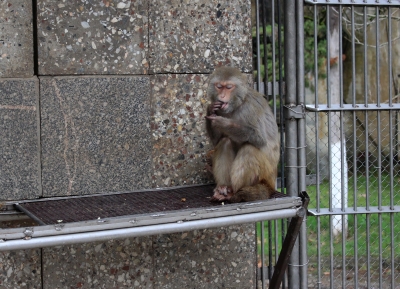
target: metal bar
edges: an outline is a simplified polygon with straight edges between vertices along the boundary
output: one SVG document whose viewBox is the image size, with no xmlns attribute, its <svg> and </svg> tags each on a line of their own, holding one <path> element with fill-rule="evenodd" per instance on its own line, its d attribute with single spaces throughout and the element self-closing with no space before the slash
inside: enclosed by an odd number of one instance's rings
<svg viewBox="0 0 400 289">
<path fill-rule="evenodd" d="M 286 88 L 286 83 L 283 82 L 283 74 L 282 63 L 283 63 L 281 46 L 283 41 L 281 32 L 282 28 L 281 5 L 282 5 L 280 0 L 277 1 L 278 15 L 278 44 L 281 49 L 278 49 L 279 69 L 278 74 L 279 72 L 279 91 L 280 99 L 283 100 L 283 90 L 287 91 L 283 86 L 283 84 Z M 280 137 L 281 151 L 280 150 L 281 161 L 281 187 L 284 188 L 285 186 L 283 182 L 285 177 L 285 170 L 284 166 L 286 158 L 284 148 L 284 141 L 285 143 L 284 133 L 285 133 L 283 120 L 284 110 L 283 102 L 281 100 L 280 105 L 280 117 L 281 115 L 279 127 L 281 139 Z M 282 226 L 282 230 L 284 229 Z"/>
<path fill-rule="evenodd" d="M 318 21 L 319 9 L 315 4 L 313 11 L 314 31 L 314 76 L 315 98 L 315 107 L 319 108 L 318 90 L 319 92 L 318 77 L 319 73 L 318 58 L 318 43 L 317 39 L 318 31 Z M 316 156 L 315 164 L 316 168 L 316 208 L 318 212 L 320 209 L 320 166 L 319 168 L 320 161 L 320 157 L 319 150 L 320 152 L 319 141 L 319 114 L 314 112 L 315 122 L 315 138 L 316 142 L 315 146 Z M 320 218 L 318 215 L 317 220 L 317 279 L 318 289 L 321 289 L 322 270 L 321 267 L 321 225 Z"/>
<path fill-rule="evenodd" d="M 265 75 L 263 87 L 265 91 L 269 91 L 268 83 L 268 59 L 267 42 L 267 38 L 266 25 L 267 27 L 266 18 L 266 8 L 265 1 L 261 1 L 262 22 L 263 32 L 264 60 L 263 58 L 264 70 L 264 75 Z M 272 275 L 273 264 L 272 253 L 272 238 L 271 225 L 271 221 L 268 221 L 268 275 L 268 279 L 270 279 Z M 265 241 L 264 243 L 265 235 L 265 222 L 261 222 L 262 252 L 262 265 L 264 268 L 265 262 Z M 263 269 L 262 280 L 262 289 L 266 288 L 265 287 L 265 283 L 266 278 Z M 261 58 L 261 55 L 256 56 Z M 270 99 L 267 97 L 268 101 Z"/>
<path fill-rule="evenodd" d="M 374 103 L 375 104 L 343 104 L 342 108 L 340 104 L 332 104 L 329 106 L 325 104 L 319 104 L 317 108 L 315 105 L 309 104 L 305 106 L 305 107 L 307 111 L 318 112 L 324 112 L 347 111 L 381 111 L 400 110 L 400 103 L 398 104 L 394 104 L 390 105 L 387 103 L 383 103 L 378 106 L 378 105 Z"/>
<path fill-rule="evenodd" d="M 266 25 L 267 27 L 266 20 L 266 8 L 265 1 L 261 1 L 262 24 L 263 29 L 262 33 L 263 37 L 264 55 L 263 61 L 264 69 L 264 76 L 265 74 L 264 83 L 264 90 L 266 91 L 268 90 L 267 86 L 268 80 L 268 67 L 267 63 L 268 63 L 267 43 L 267 38 Z M 261 55 L 256 56 L 259 57 L 261 57 Z"/>
<path fill-rule="evenodd" d="M 224 217 L 207 219 L 192 221 L 186 221 L 171 223 L 137 227 L 125 228 L 92 232 L 52 236 L 34 237 L 28 240 L 0 240 L 0 251 L 4 251 L 25 249 L 40 248 L 52 246 L 65 245 L 98 241 L 105 241 L 113 239 L 153 235 L 160 234 L 166 234 L 194 230 L 249 223 L 265 220 L 281 219 L 293 217 L 297 215 L 300 209 L 288 209 L 271 212 L 262 212 L 251 214 Z"/>
<path fill-rule="evenodd" d="M 378 208 L 380 209 L 382 205 L 382 160 L 381 131 L 381 112 L 377 110 L 377 148 L 378 184 Z M 380 29 L 379 8 L 377 5 L 375 8 L 376 18 L 375 17 L 376 28 L 375 34 L 376 46 L 376 89 L 377 105 L 380 106 L 381 102 L 380 77 L 380 58 L 379 35 Z M 382 261 L 383 260 L 382 253 L 382 234 L 378 233 L 379 263 L 379 288 L 382 289 L 382 276 L 383 272 Z M 378 228 L 379 232 L 382 232 L 382 215 L 378 213 Z"/>
<path fill-rule="evenodd" d="M 284 0 L 285 8 L 284 31 L 285 73 L 286 92 L 285 101 L 285 106 L 296 106 L 297 83 L 296 72 L 295 68 L 297 64 L 296 58 L 296 21 L 292 21 L 296 18 L 296 1 L 290 0 Z M 297 150 L 291 148 L 297 148 L 298 144 L 297 135 L 297 120 L 293 119 L 285 119 L 285 157 L 286 185 L 286 194 L 290 196 L 297 196 L 298 192 L 298 165 Z M 289 288 L 300 288 L 299 263 L 299 241 L 297 240 L 293 251 L 290 257 L 290 265 L 288 269 L 288 276 Z"/>
<path fill-rule="evenodd" d="M 261 89 L 261 76 L 260 71 L 261 73 L 260 65 L 261 67 L 260 46 L 260 33 L 259 26 L 260 22 L 259 15 L 259 0 L 256 0 L 256 43 L 257 63 L 256 62 L 257 68 L 257 76 L 256 80 L 257 86 L 257 90 L 260 91 Z"/>
<path fill-rule="evenodd" d="M 275 47 L 276 43 L 275 38 L 276 33 L 275 30 L 275 0 L 271 1 L 271 44 L 272 50 L 271 48 L 272 58 L 272 81 L 271 85 L 272 86 L 268 85 L 268 90 L 271 86 L 271 89 L 273 93 L 273 109 L 275 117 L 277 115 L 276 100 L 276 88 L 279 88 L 279 83 L 276 83 L 276 52 Z M 280 95 L 280 100 L 282 100 L 283 95 Z M 282 101 L 280 101 L 280 104 L 282 104 Z M 280 92 L 284 93 L 283 91 Z M 278 63 L 281 64 L 281 62 Z M 281 78 L 280 81 L 282 81 Z M 279 90 L 278 93 L 280 93 Z"/>
<path fill-rule="evenodd" d="M 366 260 L 367 268 L 367 288 L 371 288 L 371 266 L 368 264 L 371 264 L 370 247 L 370 214 L 367 214 L 366 217 L 366 252 L 367 262 Z"/>
<path fill-rule="evenodd" d="M 315 101 L 314 99 L 315 107 L 317 108 L 319 107 L 318 92 L 318 77 L 319 73 L 318 58 L 318 43 L 317 39 L 318 31 L 318 23 L 319 23 L 318 19 L 318 15 L 319 15 L 317 6 L 314 6 L 314 12 L 313 10 L 314 16 L 314 20 L 313 18 L 314 24 L 314 76 L 315 96 Z"/>
<path fill-rule="evenodd" d="M 364 207 L 351 208 L 347 208 L 346 211 L 342 211 L 341 208 L 333 208 L 332 210 L 325 208 L 323 208 L 318 211 L 315 209 L 309 209 L 308 211 L 310 215 L 315 216 L 339 215 L 351 215 L 370 214 L 391 213 L 400 213 L 400 206 L 395 206 L 392 208 L 389 206 L 383 206 L 380 208 L 376 206 L 374 207 L 369 207 L 369 210 Z"/>
<path fill-rule="evenodd" d="M 309 202 L 309 198 L 306 192 L 302 192 L 301 194 L 303 201 L 303 206 L 298 211 L 296 216 L 292 218 L 288 228 L 288 232 L 285 238 L 279 258 L 276 264 L 275 270 L 273 275 L 271 281 L 269 288 L 272 289 L 278 289 L 281 283 L 286 269 L 289 264 L 291 253 L 293 254 L 292 250 L 294 250 L 297 238 L 301 228 L 303 220 L 306 216 L 307 209 Z M 303 264 L 297 266 L 303 266 Z M 299 288 L 304 288 L 302 287 L 296 287 Z"/>
<path fill-rule="evenodd" d="M 393 178 L 394 170 L 393 164 L 394 160 L 394 156 L 393 152 L 394 148 L 393 143 L 394 136 L 393 135 L 393 114 L 391 110 L 389 113 L 389 129 L 390 127 L 389 136 L 389 148 L 390 152 L 389 156 L 390 162 L 390 169 L 389 167 L 390 175 L 390 207 L 393 208 L 394 206 L 394 176 Z M 388 66 L 389 78 L 388 82 L 389 90 L 389 105 L 392 105 L 393 93 L 392 84 L 393 86 L 392 57 L 392 19 L 391 17 L 392 11 L 391 7 L 388 7 L 388 58 L 389 68 Z M 394 288 L 395 286 L 395 280 L 394 276 L 395 268 L 395 245 L 394 222 L 394 215 L 392 212 L 390 215 L 390 219 L 391 257 L 391 287 Z"/>
<path fill-rule="evenodd" d="M 283 61 L 282 52 L 282 45 L 283 41 L 282 36 L 282 19 L 281 15 L 282 9 L 282 0 L 277 0 L 278 24 L 278 43 L 279 47 L 278 51 L 279 71 L 278 70 L 279 76 L 279 84 L 280 106 L 280 115 L 282 116 L 284 115 L 283 102 L 283 95 L 284 87 L 286 87 L 286 82 L 284 85 L 283 78 L 283 70 L 282 65 Z M 285 173 L 285 166 L 286 157 L 284 148 L 285 136 L 284 138 L 285 128 L 283 120 L 283 116 L 280 119 L 280 127 L 279 125 L 281 139 L 280 140 L 281 145 L 280 149 L 281 149 L 280 153 L 281 159 L 280 163 L 281 171 L 280 170 L 281 176 L 281 187 L 286 188 L 283 182 L 286 176 Z M 282 244 L 284 240 L 285 230 L 285 221 L 281 219 L 281 232 Z M 286 289 L 286 282 L 284 277 L 282 283 L 282 287 Z M 282 188 L 282 192 L 284 191 Z"/>
<path fill-rule="evenodd" d="M 370 167 L 369 162 L 369 115 L 367 111 L 364 112 L 365 121 L 366 125 L 365 126 L 365 159 L 366 167 L 365 174 L 366 182 L 365 186 L 366 196 L 365 207 L 368 212 L 370 209 L 370 202 L 369 185 L 370 187 L 369 170 Z M 370 266 L 367 264 L 371 264 L 370 249 L 370 214 L 366 214 L 366 225 L 365 229 L 366 233 L 366 259 L 367 265 L 367 288 L 371 288 L 370 276 L 371 276 Z M 364 82 L 364 105 L 367 106 L 368 104 L 369 84 L 368 86 L 368 53 L 367 45 L 364 45 Z M 368 43 L 367 34 L 368 25 L 367 24 L 367 8 L 365 5 L 363 8 L 363 27 L 364 25 L 363 33 L 363 37 L 364 43 Z"/>
<path fill-rule="evenodd" d="M 305 78 L 304 65 L 304 11 L 303 0 L 298 0 L 296 3 L 296 16 L 297 52 L 296 59 L 297 63 L 296 67 L 297 87 L 297 105 L 305 106 L 305 91 L 304 80 Z M 304 117 L 297 120 L 297 130 L 298 150 L 297 148 L 299 170 L 298 168 L 298 191 L 306 191 L 306 133 L 306 121 Z M 299 263 L 303 265 L 300 268 L 300 288 L 308 288 L 307 273 L 308 269 L 307 262 L 308 258 L 307 253 L 307 246 L 308 242 L 307 237 L 307 233 L 306 218 L 303 218 L 303 223 L 300 228 L 299 241 Z"/>
<path fill-rule="evenodd" d="M 260 92 L 262 88 L 261 81 L 261 64 L 260 41 L 260 28 L 259 10 L 260 12 L 259 5 L 259 0 L 255 0 L 256 6 L 256 46 L 257 60 L 256 58 L 257 64 L 256 62 L 257 68 L 257 79 L 256 77 L 257 90 Z M 264 222 L 261 222 L 261 267 L 263 268 L 265 264 L 265 239 Z M 264 270 L 261 270 L 262 274 L 261 278 L 263 286 L 263 289 L 264 289 L 265 280 L 266 280 L 264 272 Z M 264 54 L 265 56 L 267 52 L 266 50 L 266 46 L 264 46 Z M 263 35 L 265 35 L 265 26 L 263 26 Z M 267 82 L 267 80 L 264 81 Z"/>
<path fill-rule="evenodd" d="M 261 268 L 263 268 L 264 268 L 265 264 L 265 234 L 264 221 L 262 221 L 261 223 L 260 221 L 261 231 L 261 237 L 260 235 L 261 241 Z M 261 271 L 262 289 L 265 289 L 265 285 L 266 281 L 265 271 L 262 269 Z M 270 276 L 269 274 L 268 277 Z M 270 263 L 270 260 L 269 261 Z"/>
<path fill-rule="evenodd" d="M 358 204 L 357 195 L 358 187 L 357 180 L 358 176 L 357 157 L 357 135 L 356 131 L 357 125 L 357 116 L 356 111 L 352 111 L 353 121 L 353 209 L 357 211 L 357 202 Z M 351 6 L 351 44 L 352 66 L 352 106 L 354 107 L 356 104 L 356 85 L 355 81 L 356 77 L 355 58 L 355 27 L 354 6 Z M 354 216 L 354 252 L 353 250 L 354 258 L 354 284 L 355 288 L 358 288 L 358 267 L 359 269 L 358 260 L 358 221 L 357 216 Z"/>
<path fill-rule="evenodd" d="M 329 249 L 330 255 L 330 287 L 331 289 L 335 288 L 334 285 L 334 257 L 333 250 L 334 252 L 333 239 L 333 224 L 332 219 L 333 221 L 333 216 L 331 215 L 329 215 L 329 245 L 330 251 Z"/>
<path fill-rule="evenodd" d="M 372 6 L 396 6 L 400 5 L 400 0 L 305 0 L 305 3 L 309 4 L 320 5 L 358 5 L 367 6 L 365 5 Z"/>
<path fill-rule="evenodd" d="M 331 108 L 331 99 L 330 76 L 330 33 L 330 7 L 327 7 L 326 12 L 326 27 L 327 43 L 326 50 L 327 56 L 326 67 L 327 75 L 326 73 L 327 89 L 327 107 Z M 330 267 L 330 288 L 334 288 L 333 283 L 334 274 L 333 267 L 334 269 L 333 247 L 332 216 L 329 216 L 329 245 Z M 330 145 L 332 140 L 331 132 L 332 130 L 331 117 L 331 113 L 328 113 L 327 117 L 328 121 L 328 155 L 330 158 L 332 154 Z M 330 181 L 329 188 L 329 209 L 332 210 L 332 184 Z M 328 172 L 330 177 L 332 173 L 331 165 L 329 165 Z"/>
<path fill-rule="evenodd" d="M 31 219 L 25 214 L 14 210 L 12 211 L 8 211 L 0 212 L 0 222 L 14 221 L 21 220 L 27 220 Z"/>
<path fill-rule="evenodd" d="M 340 135 L 340 151 L 341 165 L 340 169 L 341 181 L 341 210 L 346 213 L 348 191 L 347 193 L 347 166 L 346 153 L 345 149 L 346 147 L 344 129 L 344 111 L 339 111 L 340 119 L 340 127 L 339 131 Z M 339 15 L 338 14 L 339 24 L 339 52 L 338 56 L 339 74 L 339 99 L 340 107 L 343 107 L 344 103 L 343 88 L 343 62 L 342 55 L 343 57 L 342 29 L 343 31 L 342 22 L 343 17 L 342 12 L 342 5 L 339 5 L 338 9 Z M 342 239 L 341 237 L 342 261 L 342 288 L 346 288 L 346 239 L 345 237 L 347 229 L 347 215 L 341 215 L 341 222 L 342 226 L 341 231 Z"/>
<path fill-rule="evenodd" d="M 269 244 L 268 251 L 268 278 L 270 281 L 272 276 L 273 270 L 272 272 L 273 266 L 273 265 L 272 246 L 272 234 L 271 221 L 268 221 L 268 246 Z M 263 224 L 264 226 L 264 221 Z M 264 283 L 263 285 L 265 285 Z"/>
<path fill-rule="evenodd" d="M 19 210 L 24 213 L 30 218 L 32 219 L 40 225 L 46 225 L 45 223 L 36 216 L 29 211 L 27 210 L 23 207 L 18 204 L 16 204 L 15 207 Z"/>
<path fill-rule="evenodd" d="M 63 222 L 50 225 L 34 227 L 34 236 L 40 237 L 41 236 L 80 233 L 92 231 L 106 230 L 142 226 L 163 224 L 175 222 L 179 222 L 183 220 L 190 221 L 223 217 L 233 217 L 240 214 L 249 214 L 268 211 L 274 214 L 271 207 L 259 207 L 254 203 L 255 206 L 232 208 L 226 211 L 227 205 L 219 207 L 205 208 L 198 208 L 192 209 L 157 213 L 139 214 L 127 216 L 113 217 L 86 221 L 63 223 Z M 24 237 L 23 232 L 24 228 L 10 228 L 0 230 L 0 239 L 15 239 Z M 275 206 L 273 210 L 287 209 L 301 205 L 299 203 L 291 205 L 287 204 L 285 208 L 281 205 Z M 301 202 L 300 198 L 297 199 Z"/>
</svg>

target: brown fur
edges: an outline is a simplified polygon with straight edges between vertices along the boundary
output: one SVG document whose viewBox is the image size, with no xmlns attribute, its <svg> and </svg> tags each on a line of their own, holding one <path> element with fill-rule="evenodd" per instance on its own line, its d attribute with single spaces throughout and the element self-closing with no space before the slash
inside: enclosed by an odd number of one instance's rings
<svg viewBox="0 0 400 289">
<path fill-rule="evenodd" d="M 229 67 L 220 67 L 211 75 L 208 92 L 211 102 L 207 110 L 206 125 L 208 134 L 215 147 L 212 156 L 212 171 L 217 185 L 212 200 L 237 202 L 246 201 L 251 201 L 269 198 L 271 194 L 275 192 L 275 186 L 277 174 L 277 167 L 279 160 L 279 148 L 280 144 L 277 124 L 266 99 L 259 93 L 246 85 L 246 78 L 239 70 Z"/>
</svg>

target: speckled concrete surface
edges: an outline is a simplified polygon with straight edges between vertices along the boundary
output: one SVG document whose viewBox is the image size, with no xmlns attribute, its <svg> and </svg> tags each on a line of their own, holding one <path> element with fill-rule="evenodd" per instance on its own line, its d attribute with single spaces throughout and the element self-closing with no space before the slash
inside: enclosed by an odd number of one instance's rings
<svg viewBox="0 0 400 289">
<path fill-rule="evenodd" d="M 4 0 L 0 2 L 0 77 L 31 77 L 34 73 L 33 47 L 32 0 Z"/>
<path fill-rule="evenodd" d="M 150 125 L 150 82 L 149 77 L 139 77 L 40 77 L 41 117 L 42 165 L 42 172 L 43 194 L 47 196 L 87 194 L 104 192 L 127 191 L 142 188 L 148 188 L 151 184 L 151 150 Z"/>
<path fill-rule="evenodd" d="M 39 248 L 35 250 L 28 250 L 12 251 L 0 252 L 0 289 L 11 289 L 28 288 L 41 289 L 40 250 Z"/>
<path fill-rule="evenodd" d="M 154 250 L 157 257 L 155 259 L 155 288 L 162 288 L 166 289 L 173 288 L 211 288 L 215 289 L 222 288 L 232 288 L 248 289 L 256 287 L 256 252 L 254 224 L 241 225 L 214 229 L 190 231 L 178 234 L 162 235 L 157 236 L 154 242 Z"/>
<path fill-rule="evenodd" d="M 38 0 L 38 38 L 39 60 L 39 74 L 44 75 L 89 74 L 146 74 L 149 67 L 147 54 L 148 50 L 148 6 L 147 1 L 141 0 L 136 1 L 124 0 L 106 0 L 102 1 L 78 0 L 70 1 Z"/>
<path fill-rule="evenodd" d="M 39 107 L 38 96 L 39 83 L 37 78 L 31 78 L 27 79 L 0 79 L 0 153 L 0 200 L 25 199 L 35 198 L 39 197 L 41 193 L 40 182 L 39 138 L 39 124 L 38 111 Z"/>
<path fill-rule="evenodd" d="M 161 187 L 181 185 L 208 183 L 212 180 L 211 175 L 205 170 L 205 153 L 212 148 L 206 135 L 204 118 L 208 100 L 205 93 L 208 83 L 208 75 L 191 75 L 156 75 L 151 77 L 152 91 L 152 131 L 154 140 L 153 143 L 153 162 L 154 170 L 153 185 Z"/>
<path fill-rule="evenodd" d="M 150 69 L 151 73 L 208 73 L 216 66 L 232 63 L 243 71 L 249 73 L 252 69 L 251 20 L 251 1 L 234 0 L 230 1 L 204 0 L 189 1 L 175 0 L 168 1 L 160 0 L 151 0 L 149 12 L 149 35 Z"/>
<path fill-rule="evenodd" d="M 137 238 L 114 240 L 103 243 L 91 243 L 58 247 L 48 248 L 43 249 L 43 289 L 70 288 L 141 288 L 139 289 L 153 288 L 152 251 L 152 246 L 151 237 L 145 237 L 141 238 Z"/>
<path fill-rule="evenodd" d="M 0 289 L 42 289 L 41 280 L 41 249 L 33 249 L 31 250 L 8 251 L 0 252 Z M 9 222 L 0 222 L 0 228 L 12 228 L 30 226 L 34 224 L 30 221 L 11 221 Z"/>
</svg>

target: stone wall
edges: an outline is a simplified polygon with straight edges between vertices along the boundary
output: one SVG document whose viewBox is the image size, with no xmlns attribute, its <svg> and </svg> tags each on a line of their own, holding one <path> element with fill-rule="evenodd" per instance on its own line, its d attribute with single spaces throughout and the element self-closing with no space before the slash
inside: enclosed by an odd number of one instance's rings
<svg viewBox="0 0 400 289">
<path fill-rule="evenodd" d="M 104 0 L 100 1 L 78 0 L 37 0 L 37 7 L 33 7 L 30 0 L 0 0 L 0 201 L 55 196 L 78 195 L 210 182 L 211 178 L 205 169 L 205 152 L 211 147 L 204 131 L 204 113 L 207 102 L 205 92 L 208 74 L 218 65 L 233 64 L 250 75 L 252 70 L 250 1 L 179 0 Z M 255 288 L 256 252 L 254 224 L 86 244 L 22 251 L 0 252 L 0 288 Z M 2 222 L 1 228 L 12 224 Z"/>
</svg>

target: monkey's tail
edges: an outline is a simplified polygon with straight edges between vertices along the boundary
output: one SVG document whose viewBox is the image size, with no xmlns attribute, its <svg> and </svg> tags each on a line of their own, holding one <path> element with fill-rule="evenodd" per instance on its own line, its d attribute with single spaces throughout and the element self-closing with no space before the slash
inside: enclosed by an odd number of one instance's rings
<svg viewBox="0 0 400 289">
<path fill-rule="evenodd" d="M 250 186 L 244 187 L 239 190 L 230 198 L 230 202 L 236 203 L 241 202 L 245 202 L 252 201 L 269 199 L 276 191 L 275 189 L 270 187 L 267 183 L 261 182 L 260 183 Z"/>
</svg>

